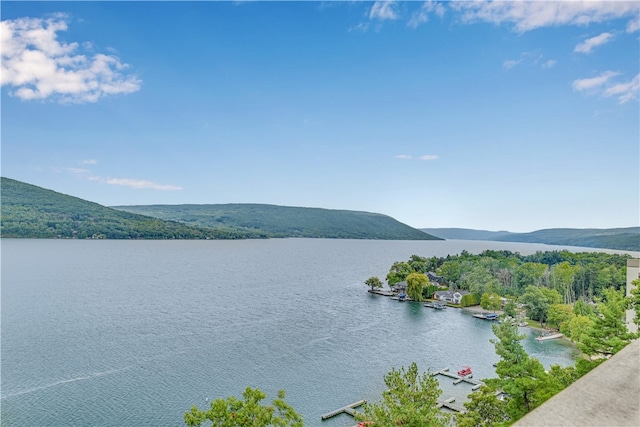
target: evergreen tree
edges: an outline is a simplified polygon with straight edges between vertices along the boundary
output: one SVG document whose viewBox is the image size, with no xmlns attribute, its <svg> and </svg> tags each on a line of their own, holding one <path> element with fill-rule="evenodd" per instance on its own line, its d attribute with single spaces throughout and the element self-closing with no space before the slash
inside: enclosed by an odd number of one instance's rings
<svg viewBox="0 0 640 427">
<path fill-rule="evenodd" d="M 203 411 L 194 406 L 185 414 L 184 418 L 186 425 L 192 427 L 199 426 L 207 420 L 212 421 L 212 426 L 221 427 L 238 427 L 242 426 L 261 427 L 273 426 L 282 427 L 303 427 L 302 418 L 293 408 L 284 401 L 285 393 L 281 390 L 278 394 L 278 398 L 273 400 L 272 405 L 264 406 L 260 402 L 266 398 L 266 394 L 260 390 L 247 387 L 243 393 L 243 400 L 232 397 L 217 399 L 211 402 L 211 406 L 207 411 Z"/>
<path fill-rule="evenodd" d="M 496 426 L 509 423 L 510 418 L 506 411 L 506 404 L 504 400 L 498 399 L 495 388 L 488 386 L 482 386 L 480 389 L 470 394 L 469 399 L 464 405 L 467 410 L 466 412 L 456 414 L 455 418 L 457 427 L 485 427 Z"/>
<path fill-rule="evenodd" d="M 357 415 L 358 420 L 372 422 L 372 426 L 396 426 L 419 427 L 425 426 L 442 427 L 448 426 L 448 419 L 437 407 L 437 399 L 441 393 L 437 379 L 428 373 L 419 374 L 417 365 L 414 361 L 408 369 L 402 368 L 398 370 L 393 369 L 385 376 L 384 380 L 388 390 L 383 393 L 383 398 L 381 402 L 372 404 L 365 404 L 363 413 Z"/>
<path fill-rule="evenodd" d="M 498 390 L 502 390 L 508 397 L 505 409 L 511 420 L 516 420 L 539 405 L 551 395 L 558 391 L 552 384 L 542 365 L 537 359 L 529 357 L 520 342 L 525 335 L 518 335 L 516 326 L 503 322 L 493 326 L 493 330 L 498 340 L 491 340 L 495 346 L 496 352 L 501 358 L 496 367 L 497 379 L 489 380 L 488 383 Z"/>
<path fill-rule="evenodd" d="M 588 330 L 579 346 L 582 351 L 589 356 L 608 357 L 616 353 L 630 342 L 634 335 L 628 332 L 624 319 L 627 302 L 621 291 L 617 291 L 612 286 L 603 292 L 604 296 L 604 300 L 597 304 L 597 315 L 594 319 L 592 327 Z"/>
</svg>

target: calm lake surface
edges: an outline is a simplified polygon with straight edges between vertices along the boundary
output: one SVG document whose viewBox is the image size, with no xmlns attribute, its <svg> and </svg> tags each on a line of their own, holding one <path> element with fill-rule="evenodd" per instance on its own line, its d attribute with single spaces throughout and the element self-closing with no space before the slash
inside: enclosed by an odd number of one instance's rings
<svg viewBox="0 0 640 427">
<path fill-rule="evenodd" d="M 464 249 L 475 254 L 487 249 L 506 249 L 524 254 L 562 248 L 548 245 L 471 241 L 387 241 L 308 239 L 283 239 L 232 241 L 107 241 L 2 239 L 1 287 L 1 420 L 3 426 L 182 426 L 184 412 L 193 405 L 208 407 L 206 400 L 240 394 L 246 386 L 260 387 L 271 400 L 279 389 L 286 389 L 288 402 L 304 417 L 306 426 L 354 426 L 353 419 L 345 415 L 321 423 L 320 415 L 361 399 L 377 401 L 384 389 L 383 374 L 416 361 L 420 370 L 458 369 L 464 365 L 472 365 L 477 380 L 495 375 L 492 364 L 498 360 L 491 342 L 491 324 L 458 309 L 436 311 L 415 303 L 404 303 L 368 294 L 364 281 L 373 275 L 383 279 L 394 261 L 406 261 L 411 255 L 442 256 L 458 254 Z M 525 349 L 544 364 L 573 365 L 578 352 L 565 341 L 536 342 L 533 332 L 523 327 Z M 439 377 L 444 398 L 457 397 L 459 403 L 471 391 L 469 386 Z M 569 248 L 573 251 L 597 251 L 593 249 Z"/>
</svg>

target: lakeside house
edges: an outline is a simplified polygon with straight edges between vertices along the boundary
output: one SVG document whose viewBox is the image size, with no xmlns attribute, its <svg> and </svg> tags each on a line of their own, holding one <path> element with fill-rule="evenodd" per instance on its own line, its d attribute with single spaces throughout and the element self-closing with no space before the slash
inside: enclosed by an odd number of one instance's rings
<svg viewBox="0 0 640 427">
<path fill-rule="evenodd" d="M 456 304 L 460 304 L 463 296 L 469 294 L 470 292 L 463 290 L 451 291 L 453 290 L 443 290 L 434 292 L 432 299 L 451 303 Z"/>
<path fill-rule="evenodd" d="M 445 283 L 446 281 L 444 277 L 436 275 L 436 273 L 432 271 L 430 271 L 426 273 L 426 275 L 431 283 L 441 285 Z"/>
<path fill-rule="evenodd" d="M 391 291 L 394 293 L 406 293 L 407 286 L 407 282 L 405 281 L 401 281 L 391 286 Z"/>
</svg>

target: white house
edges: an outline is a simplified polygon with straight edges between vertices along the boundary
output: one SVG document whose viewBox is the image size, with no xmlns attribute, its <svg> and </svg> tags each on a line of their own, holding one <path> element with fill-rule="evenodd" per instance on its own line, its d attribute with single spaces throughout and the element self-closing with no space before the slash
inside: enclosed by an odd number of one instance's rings
<svg viewBox="0 0 640 427">
<path fill-rule="evenodd" d="M 434 299 L 455 304 L 460 304 L 461 300 L 464 295 L 469 294 L 469 292 L 464 290 L 453 291 L 449 290 L 443 291 L 438 291 L 433 294 L 433 299 Z"/>
</svg>

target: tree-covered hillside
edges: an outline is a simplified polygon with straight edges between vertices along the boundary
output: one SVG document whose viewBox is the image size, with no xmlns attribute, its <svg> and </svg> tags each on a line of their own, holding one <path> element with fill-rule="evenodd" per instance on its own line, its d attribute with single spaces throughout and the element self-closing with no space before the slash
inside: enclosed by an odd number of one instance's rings
<svg viewBox="0 0 640 427">
<path fill-rule="evenodd" d="M 82 238 L 135 239 L 227 239 L 267 237 L 263 234 L 222 228 L 216 229 L 189 226 L 178 222 L 167 221 L 112 209 L 101 205 L 7 178 L 1 177 L 1 187 L 0 232 L 2 237 L 27 238 Z"/>
<path fill-rule="evenodd" d="M 610 249 L 640 251 L 640 227 L 629 227 L 627 228 L 597 229 L 579 229 L 561 228 L 540 230 L 528 233 L 513 233 L 505 231 L 499 231 L 495 232 L 489 231 L 458 228 L 429 228 L 421 230 L 430 234 L 447 239 L 476 240 L 506 241 L 510 242 L 539 243 L 555 245 L 602 248 Z"/>
<path fill-rule="evenodd" d="M 558 245 L 604 248 L 627 250 L 640 251 L 640 227 L 629 227 L 627 228 L 603 229 L 576 229 L 564 228 L 540 230 L 529 233 L 516 233 L 504 236 L 497 237 L 492 240 L 531 243 L 542 243 Z"/>
<path fill-rule="evenodd" d="M 402 240 L 442 240 L 411 227 L 385 215 L 367 212 L 279 206 L 262 204 L 211 204 L 209 205 L 159 205 L 137 206 L 116 206 L 115 209 L 206 227 L 216 227 L 223 226 L 251 230 L 260 230 L 276 237 L 303 237 Z"/>
</svg>

